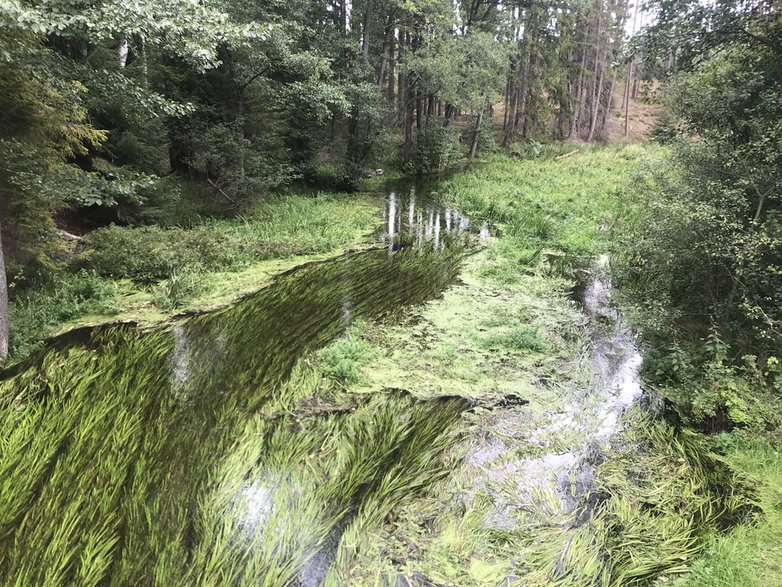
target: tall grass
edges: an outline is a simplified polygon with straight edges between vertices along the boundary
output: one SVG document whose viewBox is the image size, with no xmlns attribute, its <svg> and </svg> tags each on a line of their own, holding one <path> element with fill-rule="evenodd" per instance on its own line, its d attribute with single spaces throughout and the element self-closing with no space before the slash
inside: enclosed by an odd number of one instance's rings
<svg viewBox="0 0 782 587">
<path fill-rule="evenodd" d="M 270 198 L 262 201 L 252 210 L 241 218 L 226 220 L 214 220 L 206 222 L 205 226 L 224 234 L 241 239 L 251 244 L 254 258 L 259 259 L 277 258 L 295 255 L 323 253 L 354 244 L 363 236 L 371 232 L 377 221 L 377 203 L 371 197 L 319 192 L 314 196 L 288 195 Z"/>
<path fill-rule="evenodd" d="M 518 161 L 502 156 L 495 156 L 473 171 L 456 175 L 442 186 L 440 191 L 475 221 L 489 221 L 498 228 L 504 240 L 500 253 L 504 262 L 492 270 L 498 275 L 511 280 L 521 270 L 533 268 L 540 264 L 561 272 L 586 266 L 595 254 L 604 252 L 609 245 L 610 228 L 632 217 L 637 191 L 643 180 L 638 170 L 649 160 L 666 156 L 664 151 L 650 146 L 596 147 L 583 146 L 577 155 L 557 162 L 553 152 L 537 159 Z"/>
<path fill-rule="evenodd" d="M 82 270 L 74 274 L 66 273 L 50 276 L 35 288 L 19 292 L 14 291 L 9 306 L 10 335 L 9 350 L 12 357 L 21 357 L 30 352 L 38 342 L 58 324 L 89 313 L 97 313 L 112 315 L 118 312 L 120 305 L 117 296 L 117 287 L 109 280 L 103 279 L 91 272 Z"/>
</svg>

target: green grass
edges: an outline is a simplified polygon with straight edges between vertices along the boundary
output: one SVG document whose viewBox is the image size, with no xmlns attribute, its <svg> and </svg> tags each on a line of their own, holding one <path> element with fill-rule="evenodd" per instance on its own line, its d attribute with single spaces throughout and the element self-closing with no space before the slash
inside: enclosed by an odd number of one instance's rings
<svg viewBox="0 0 782 587">
<path fill-rule="evenodd" d="M 555 271 L 567 271 L 587 265 L 594 254 L 606 252 L 612 228 L 632 217 L 642 168 L 665 156 L 665 150 L 651 146 L 634 145 L 615 147 L 581 147 L 579 154 L 560 161 L 555 160 L 552 153 L 546 157 L 520 161 L 501 156 L 493 157 L 475 170 L 457 175 L 443 185 L 440 191 L 476 222 L 489 221 L 498 228 L 502 236 L 502 246 L 497 252 L 502 262 L 486 269 L 493 275 L 511 280 L 518 279 L 519 270 L 541 264 Z"/>
<path fill-rule="evenodd" d="M 377 225 L 378 197 L 365 194 L 348 195 L 317 192 L 314 196 L 292 195 L 268 198 L 243 217 L 226 220 L 205 220 L 187 229 L 129 228 L 113 227 L 115 235 L 95 251 L 87 243 L 81 264 L 89 270 L 56 272 L 49 284 L 16 293 L 11 300 L 11 360 L 24 358 L 45 336 L 74 327 L 114 320 L 134 320 L 147 325 L 164 321 L 177 311 L 195 311 L 221 307 L 268 284 L 272 276 L 303 262 L 334 255 L 347 248 L 360 247 L 370 241 L 367 237 Z M 198 240 L 202 238 L 215 246 L 200 243 L 201 249 L 180 241 L 185 237 Z M 96 276 L 91 269 L 98 259 L 106 276 Z M 138 283 L 137 276 L 145 277 L 146 283 Z M 137 247 L 130 252 L 128 243 Z"/>
<path fill-rule="evenodd" d="M 10 334 L 10 354 L 15 358 L 24 356 L 33 350 L 42 337 L 56 328 L 59 324 L 90 313 L 100 313 L 110 317 L 119 313 L 120 305 L 117 295 L 117 287 L 112 281 L 98 276 L 91 272 L 82 270 L 74 274 L 70 273 L 57 274 L 44 281 L 41 286 L 21 292 L 14 292 L 9 308 Z"/>
<path fill-rule="evenodd" d="M 753 437 L 744 437 L 726 453 L 725 459 L 731 466 L 745 474 L 757 491 L 758 502 L 762 511 L 754 522 L 736 527 L 729 534 L 713 537 L 707 544 L 702 556 L 694 562 L 688 574 L 676 583 L 677 587 L 770 587 L 782 585 L 782 454 L 779 447 L 779 439 L 760 435 Z"/>
<path fill-rule="evenodd" d="M 375 358 L 377 350 L 371 345 L 361 338 L 361 332 L 365 327 L 360 323 L 354 323 L 343 338 L 339 339 L 319 352 L 318 356 L 321 367 L 325 374 L 346 385 L 355 385 L 364 380 L 363 368 Z"/>
<path fill-rule="evenodd" d="M 378 202 L 376 197 L 365 194 L 348 195 L 319 192 L 313 196 L 287 195 L 268 198 L 258 203 L 255 208 L 239 219 L 206 221 L 205 226 L 222 234 L 246 240 L 255 246 L 252 261 L 293 256 L 327 253 L 356 244 L 375 227 L 377 220 Z"/>
</svg>

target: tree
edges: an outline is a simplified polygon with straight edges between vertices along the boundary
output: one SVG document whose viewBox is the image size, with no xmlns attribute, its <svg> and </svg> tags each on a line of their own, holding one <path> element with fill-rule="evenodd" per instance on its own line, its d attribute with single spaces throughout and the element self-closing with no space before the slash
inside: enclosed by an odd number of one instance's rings
<svg viewBox="0 0 782 587">
<path fill-rule="evenodd" d="M 3 231 L 1 244 L 12 249 L 2 248 L 2 277 L 0 281 L 0 358 L 8 353 L 8 294 L 6 272 L 32 262 L 47 264 L 45 252 L 54 238 L 52 214 L 68 202 L 115 205 L 120 197 L 140 201 L 140 192 L 153 178 L 135 170 L 100 170 L 91 158 L 109 134 L 93 127 L 88 118 L 90 99 L 88 88 L 130 91 L 153 110 L 181 111 L 182 107 L 136 84 L 126 75 L 128 54 L 151 47 L 181 59 L 201 70 L 217 65 L 217 44 L 225 43 L 239 44 L 268 35 L 269 27 L 262 29 L 253 23 L 236 27 L 225 14 L 206 2 L 136 2 L 131 10 L 121 2 L 100 2 L 81 5 L 68 2 L 46 2 L 20 3 L 13 0 L 0 3 L 0 153 L 3 162 L 0 168 L 0 215 Z M 99 47 L 115 46 L 119 38 L 120 68 L 116 71 L 89 66 Z"/>
<path fill-rule="evenodd" d="M 683 46 L 672 33 L 670 52 L 678 56 L 678 72 L 671 72 L 664 93 L 667 127 L 664 134 L 674 152 L 669 168 L 650 197 L 649 210 L 627 240 L 625 288 L 645 308 L 647 337 L 658 349 L 657 371 L 677 385 L 676 401 L 682 412 L 716 417 L 723 413 L 737 424 L 747 415 L 735 407 L 746 399 L 737 398 L 735 390 L 747 388 L 746 381 L 754 380 L 755 394 L 763 393 L 764 382 L 758 373 L 766 373 L 769 388 L 773 383 L 773 369 L 767 369 L 768 361 L 775 361 L 782 341 L 782 309 L 779 294 L 782 289 L 782 37 L 782 21 L 777 13 L 752 9 L 736 19 L 740 26 L 725 25 L 719 37 L 709 32 L 703 51 L 696 57 L 690 46 L 691 32 L 687 30 Z M 693 359 L 688 380 L 677 376 L 676 357 L 683 347 Z M 735 12 L 747 5 L 733 6 Z M 693 8 L 699 16 L 703 7 Z"/>
</svg>

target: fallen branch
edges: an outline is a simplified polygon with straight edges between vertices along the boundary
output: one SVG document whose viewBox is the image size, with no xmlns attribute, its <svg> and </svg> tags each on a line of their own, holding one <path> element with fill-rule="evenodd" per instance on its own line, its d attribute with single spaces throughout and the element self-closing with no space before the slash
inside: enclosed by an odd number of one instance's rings
<svg viewBox="0 0 782 587">
<path fill-rule="evenodd" d="M 235 206 L 238 207 L 238 203 L 222 190 L 213 180 L 209 179 L 206 181 L 230 202 Z"/>
<path fill-rule="evenodd" d="M 79 241 L 83 240 L 82 237 L 78 236 L 61 229 L 56 231 L 58 232 L 58 233 L 64 240 L 72 242 L 73 241 Z"/>
<path fill-rule="evenodd" d="M 572 156 L 580 152 L 578 151 L 580 150 L 575 150 L 568 153 L 555 157 L 555 161 L 558 161 Z"/>
</svg>

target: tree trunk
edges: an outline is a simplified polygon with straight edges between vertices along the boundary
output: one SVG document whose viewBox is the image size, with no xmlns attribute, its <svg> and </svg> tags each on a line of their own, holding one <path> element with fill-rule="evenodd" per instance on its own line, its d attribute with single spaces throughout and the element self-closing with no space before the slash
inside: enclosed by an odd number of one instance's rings
<svg viewBox="0 0 782 587">
<path fill-rule="evenodd" d="M 601 119 L 600 127 L 601 131 L 605 129 L 608 115 L 609 115 L 613 100 L 613 93 L 615 85 L 616 76 L 616 72 L 614 71 L 611 73 L 608 91 L 605 105 Z"/>
<path fill-rule="evenodd" d="M 370 43 L 370 34 L 372 11 L 372 0 L 367 0 L 365 15 L 363 27 L 362 53 L 365 59 L 368 59 Z"/>
<path fill-rule="evenodd" d="M 603 86 L 603 66 L 598 62 L 599 72 L 596 87 L 595 96 L 589 133 L 587 142 L 591 143 L 593 141 L 595 134 L 597 120 L 600 108 L 600 103 L 602 98 Z"/>
<path fill-rule="evenodd" d="M 509 98 L 511 87 L 510 76 L 506 81 L 506 86 L 504 96 L 504 102 L 503 123 L 502 128 L 504 132 L 507 127 L 508 120 Z"/>
<path fill-rule="evenodd" d="M 602 1 L 598 6 L 597 28 L 596 39 L 595 62 L 595 73 L 596 77 L 592 99 L 591 108 L 591 116 L 589 132 L 587 142 L 591 143 L 594 137 L 595 130 L 602 90 L 603 72 L 601 52 L 601 29 Z"/>
<path fill-rule="evenodd" d="M 9 325 L 8 302 L 8 290 L 4 259 L 2 240 L 2 230 L 0 226 L 0 364 L 2 364 L 8 356 L 9 346 Z"/>
<path fill-rule="evenodd" d="M 584 47 L 577 85 L 577 93 L 576 108 L 574 112 L 571 127 L 567 139 L 569 140 L 573 140 L 579 137 L 579 126 L 583 105 L 584 86 L 583 81 L 584 74 L 586 67 L 586 61 L 587 51 Z"/>
<path fill-rule="evenodd" d="M 145 87 L 149 87 L 149 72 L 148 59 L 145 39 L 142 35 L 139 42 L 141 58 L 142 66 L 142 77 Z"/>
<path fill-rule="evenodd" d="M 416 128 L 418 132 L 422 129 L 423 117 L 422 109 L 423 99 L 421 96 L 421 91 L 419 88 L 416 92 L 415 104 L 416 116 Z"/>
<path fill-rule="evenodd" d="M 629 113 L 630 91 L 630 81 L 632 77 L 633 64 L 632 61 L 628 64 L 628 69 L 625 92 L 624 107 L 625 112 L 624 131 L 624 136 L 626 139 L 629 135 Z"/>
<path fill-rule="evenodd" d="M 118 47 L 118 51 L 119 67 L 122 68 L 126 67 L 129 51 L 129 44 L 127 38 L 123 38 L 120 42 Z"/>
<path fill-rule="evenodd" d="M 511 92 L 509 98 L 509 106 L 507 112 L 507 122 L 503 137 L 503 147 L 507 148 L 509 146 L 515 126 L 516 116 L 516 110 L 518 98 L 518 89 L 514 79 L 511 84 Z M 513 69 L 510 75 L 514 74 Z"/>
<path fill-rule="evenodd" d="M 482 108 L 479 113 L 477 119 L 473 135 L 473 138 L 470 150 L 469 157 L 471 160 L 474 159 L 477 152 L 479 139 L 480 134 L 484 116 L 484 112 L 485 108 Z"/>
<path fill-rule="evenodd" d="M 406 91 L 408 95 L 404 105 L 404 150 L 404 162 L 407 163 L 411 162 L 413 158 L 413 128 L 414 104 L 408 84 Z"/>
<path fill-rule="evenodd" d="M 630 78 L 632 66 L 629 62 L 627 65 L 627 75 L 625 79 L 625 90 L 622 94 L 622 104 L 619 108 L 620 112 L 624 112 L 625 108 L 625 105 L 630 96 Z"/>
<path fill-rule="evenodd" d="M 392 29 L 389 48 L 388 73 L 387 98 L 393 107 L 395 95 L 395 40 L 393 32 L 393 24 Z"/>
<path fill-rule="evenodd" d="M 633 77 L 633 60 L 631 59 L 628 65 L 628 71 L 626 83 L 624 104 L 625 114 L 624 136 L 628 138 L 629 132 L 629 102 L 631 97 L 630 88 L 630 82 Z M 632 29 L 632 33 L 634 36 L 636 28 L 639 8 L 639 2 L 636 2 L 634 13 Z M 634 100 L 636 88 L 634 86 L 633 91 L 633 95 L 632 97 Z M 626 5 L 626 10 L 629 2 Z"/>
</svg>

